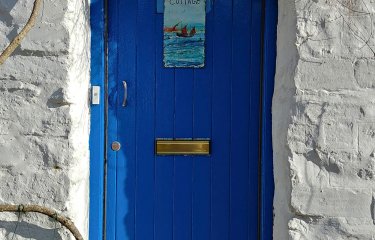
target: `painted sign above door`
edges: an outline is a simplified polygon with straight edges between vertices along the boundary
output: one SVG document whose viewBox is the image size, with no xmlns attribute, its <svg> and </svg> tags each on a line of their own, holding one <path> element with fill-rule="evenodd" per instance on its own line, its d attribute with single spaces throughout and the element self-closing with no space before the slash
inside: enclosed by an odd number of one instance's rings
<svg viewBox="0 0 375 240">
<path fill-rule="evenodd" d="M 189 68 L 200 68 L 204 67 L 205 59 L 205 25 L 206 21 L 205 0 L 164 0 L 164 67 Z"/>
</svg>

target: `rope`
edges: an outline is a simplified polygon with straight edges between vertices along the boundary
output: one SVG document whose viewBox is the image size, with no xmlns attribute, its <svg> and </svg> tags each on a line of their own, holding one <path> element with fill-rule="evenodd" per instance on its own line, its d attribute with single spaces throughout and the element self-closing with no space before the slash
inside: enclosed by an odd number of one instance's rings
<svg viewBox="0 0 375 240">
<path fill-rule="evenodd" d="M 79 231 L 72 221 L 66 217 L 65 217 L 61 215 L 57 214 L 57 212 L 51 209 L 44 207 L 36 205 L 0 205 L 0 212 L 18 212 L 19 214 L 28 212 L 33 212 L 43 214 L 50 217 L 54 219 L 69 230 L 72 233 L 76 240 L 83 240 L 83 238 Z M 17 223 L 15 231 L 16 230 L 17 230 L 18 225 Z M 19 217 L 21 216 L 20 214 Z"/>
<path fill-rule="evenodd" d="M 35 0 L 33 9 L 30 17 L 28 21 L 24 27 L 21 31 L 11 42 L 7 47 L 0 55 L 0 65 L 2 65 L 6 60 L 15 50 L 26 36 L 28 33 L 34 26 L 40 10 L 41 5 L 43 1 L 44 0 Z"/>
</svg>

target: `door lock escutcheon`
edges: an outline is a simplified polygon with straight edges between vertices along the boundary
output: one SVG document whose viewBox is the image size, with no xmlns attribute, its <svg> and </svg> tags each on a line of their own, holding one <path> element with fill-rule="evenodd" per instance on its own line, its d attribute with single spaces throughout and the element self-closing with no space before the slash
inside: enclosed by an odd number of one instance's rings
<svg viewBox="0 0 375 240">
<path fill-rule="evenodd" d="M 121 149 L 121 145 L 118 141 L 114 141 L 111 145 L 112 150 L 115 151 L 119 151 Z"/>
</svg>

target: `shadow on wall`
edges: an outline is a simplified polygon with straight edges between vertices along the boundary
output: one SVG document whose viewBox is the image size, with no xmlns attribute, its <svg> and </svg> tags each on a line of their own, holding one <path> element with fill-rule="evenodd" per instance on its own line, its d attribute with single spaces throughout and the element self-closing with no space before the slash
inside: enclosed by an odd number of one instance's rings
<svg viewBox="0 0 375 240">
<path fill-rule="evenodd" d="M 13 18 L 10 13 L 11 11 L 14 7 L 17 4 L 18 0 L 8 0 L 4 1 L 0 1 L 0 22 L 4 22 L 7 27 L 14 28 L 8 33 L 7 38 L 9 39 L 13 39 L 17 34 L 20 26 L 16 24 L 13 23 Z"/>
<path fill-rule="evenodd" d="M 13 239 L 13 235 L 15 232 L 16 234 L 14 239 L 17 239 L 18 236 L 22 237 L 26 239 L 50 240 L 63 240 L 58 232 L 58 229 L 52 228 L 54 229 L 43 228 L 37 225 L 23 221 L 22 222 L 12 221 L 0 221 L 0 230 L 6 230 L 8 239 Z"/>
<path fill-rule="evenodd" d="M 50 108 L 56 108 L 72 104 L 67 98 L 67 96 L 63 88 L 60 88 L 54 92 L 47 101 L 47 107 Z"/>
</svg>

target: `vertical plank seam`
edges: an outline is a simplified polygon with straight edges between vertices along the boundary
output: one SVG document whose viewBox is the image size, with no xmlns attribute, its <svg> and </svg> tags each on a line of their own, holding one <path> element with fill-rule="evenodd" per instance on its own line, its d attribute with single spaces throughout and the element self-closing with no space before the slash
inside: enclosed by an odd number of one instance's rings
<svg viewBox="0 0 375 240">
<path fill-rule="evenodd" d="M 233 45 L 234 40 L 233 37 L 233 33 L 234 11 L 234 1 L 236 0 L 231 0 L 231 56 L 230 77 L 230 117 L 229 130 L 230 128 L 229 135 L 229 187 L 229 239 L 231 238 L 232 222 L 232 133 L 233 113 L 233 82 L 233 64 L 234 60 Z"/>
<path fill-rule="evenodd" d="M 156 138 L 157 112 L 157 63 L 156 65 L 157 59 L 157 47 L 155 42 L 154 50 L 155 48 L 154 55 L 154 105 L 154 128 L 153 126 L 154 132 L 154 137 L 153 142 Z M 154 163 L 154 177 L 153 182 L 154 184 L 153 188 L 154 192 L 153 211 L 153 239 L 155 239 L 156 233 L 156 226 L 155 222 L 156 216 L 155 212 L 157 200 L 157 190 L 156 192 L 157 181 L 156 176 L 157 172 L 156 163 L 157 159 L 155 155 L 153 159 Z M 153 31 L 154 32 L 156 32 L 157 27 L 156 20 L 157 13 L 153 13 L 154 22 Z M 159 36 L 156 33 L 155 36 Z M 158 39 L 156 37 L 156 43 Z"/>
<path fill-rule="evenodd" d="M 156 134 L 156 87 L 157 89 L 156 82 L 157 77 L 156 72 L 156 62 L 157 50 L 156 43 L 158 39 L 153 38 L 154 40 L 154 69 L 153 73 L 154 77 L 154 82 L 153 95 L 154 93 L 153 100 L 154 98 L 153 105 L 154 118 L 153 121 L 153 137 L 152 141 L 154 141 Z M 153 175 L 154 173 L 153 180 L 153 239 L 155 240 L 155 213 L 156 193 L 156 157 L 154 153 L 153 158 Z M 151 13 L 152 15 L 153 21 L 153 32 L 155 31 L 156 25 L 156 15 L 155 11 Z M 155 4 L 152 9 L 156 9 L 156 5 Z M 153 1 L 154 5 L 156 2 L 157 1 Z"/>
<path fill-rule="evenodd" d="M 250 163 L 251 149 L 250 144 L 251 146 L 251 132 L 250 134 L 251 129 L 249 125 L 248 132 L 248 145 L 249 143 L 248 152 L 248 173 L 249 171 L 248 180 L 248 193 L 250 197 L 251 182 L 250 169 L 251 164 Z M 251 82 L 253 70 L 252 64 L 253 62 L 252 52 L 253 40 L 253 34 L 251 34 L 250 41 L 249 55 L 250 57 L 250 75 L 249 77 Z M 252 29 L 253 23 L 253 0 L 251 0 L 250 7 L 250 11 L 251 15 L 250 20 L 250 30 Z M 250 124 L 252 115 L 251 108 L 252 104 L 251 97 L 250 95 L 249 98 L 249 112 L 248 121 Z M 251 240 L 250 234 L 250 226 L 247 227 L 248 233 L 248 240 Z M 248 216 L 250 216 L 251 212 L 251 203 L 249 200 L 249 207 Z M 251 84 L 249 84 L 249 92 L 251 95 Z M 250 218 L 248 224 L 251 224 Z"/>
<path fill-rule="evenodd" d="M 172 240 L 176 239 L 175 238 L 175 201 L 176 183 L 176 158 L 177 157 L 173 156 L 173 203 L 172 212 L 173 210 L 172 219 Z M 174 68 L 173 70 L 173 75 L 174 93 L 174 103 L 173 122 L 173 136 L 175 139 L 176 135 L 176 72 Z"/>
<path fill-rule="evenodd" d="M 211 129 L 211 140 L 213 135 L 213 131 L 214 113 L 213 115 L 214 90 L 215 82 L 213 81 L 215 74 L 215 66 L 214 62 L 215 56 L 215 48 L 214 41 L 212 41 L 212 65 L 211 74 L 212 72 L 211 79 Z M 212 231 L 213 229 L 212 222 L 213 214 L 212 216 L 213 210 L 213 195 L 213 164 L 214 162 L 212 157 L 211 156 L 210 163 L 210 240 L 212 237 Z M 211 8 L 212 14 L 212 21 L 210 22 L 214 22 L 216 17 L 215 10 L 215 6 L 212 6 L 212 10 Z M 215 26 L 216 25 L 212 24 L 212 36 L 216 35 L 215 34 Z M 211 152 L 213 147 L 214 146 L 211 146 Z"/>
<path fill-rule="evenodd" d="M 196 158 L 194 157 L 190 157 L 193 162 L 192 163 L 192 167 L 191 191 L 191 200 L 190 205 L 191 203 L 191 210 L 190 208 L 191 214 L 190 212 L 191 224 L 190 228 L 191 234 L 191 239 L 193 239 L 193 217 L 194 211 L 193 206 L 194 208 L 194 184 L 195 166 L 195 162 Z M 195 101 L 195 97 L 196 77 L 196 72 L 194 68 L 193 70 L 193 74 L 192 99 L 192 105 L 193 103 L 192 110 L 192 136 L 194 139 L 195 135 L 195 106 L 196 108 Z"/>
<path fill-rule="evenodd" d="M 139 33 L 140 32 L 136 31 L 134 40 L 135 50 L 135 67 L 134 82 L 133 86 L 134 90 L 134 120 L 135 118 L 134 125 L 134 130 L 135 134 L 134 139 L 135 146 L 134 163 L 135 178 L 134 203 L 134 236 L 136 240 L 137 238 L 137 203 L 138 181 L 138 154 L 137 133 L 138 129 L 137 118 L 138 110 L 137 112 L 138 98 L 138 64 L 138 43 Z M 136 25 L 138 28 L 139 20 L 139 1 L 135 0 L 136 2 Z"/>
</svg>

